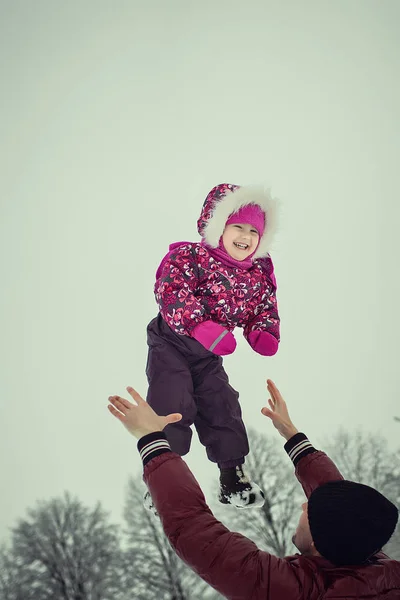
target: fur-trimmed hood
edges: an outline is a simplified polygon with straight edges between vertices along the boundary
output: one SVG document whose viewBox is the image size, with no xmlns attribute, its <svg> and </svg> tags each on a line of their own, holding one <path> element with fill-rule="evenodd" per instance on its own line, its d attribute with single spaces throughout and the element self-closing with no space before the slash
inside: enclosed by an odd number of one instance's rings
<svg viewBox="0 0 400 600">
<path fill-rule="evenodd" d="M 214 187 L 209 193 L 204 203 L 200 217 L 197 223 L 199 233 L 207 244 L 213 248 L 217 248 L 221 237 L 224 231 L 226 222 L 230 216 L 244 206 L 250 204 L 257 204 L 265 214 L 265 231 L 253 256 L 253 260 L 268 256 L 274 238 L 277 230 L 278 205 L 277 200 L 272 198 L 269 191 L 261 187 L 251 186 L 240 186 L 232 184 L 221 184 Z"/>
</svg>

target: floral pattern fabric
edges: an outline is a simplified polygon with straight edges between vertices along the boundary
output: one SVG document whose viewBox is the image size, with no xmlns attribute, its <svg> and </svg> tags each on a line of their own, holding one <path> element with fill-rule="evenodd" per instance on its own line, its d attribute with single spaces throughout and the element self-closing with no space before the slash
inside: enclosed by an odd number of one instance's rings
<svg viewBox="0 0 400 600">
<path fill-rule="evenodd" d="M 276 295 L 276 282 L 271 257 L 257 259 L 249 270 L 227 266 L 213 257 L 203 244 L 188 242 L 173 248 L 163 260 L 158 270 L 154 291 L 161 315 L 175 333 L 189 336 L 196 325 L 208 319 L 215 321 L 231 331 L 236 327 L 243 328 L 246 340 L 251 331 L 266 331 L 280 341 L 278 309 Z"/>
<path fill-rule="evenodd" d="M 221 201 L 228 192 L 233 192 L 241 186 L 227 183 L 216 186 L 210 191 L 205 200 L 203 204 L 200 216 L 197 222 L 197 228 L 200 235 L 202 235 L 203 230 L 207 223 L 212 217 L 213 212 L 215 207 L 217 203 Z"/>
</svg>

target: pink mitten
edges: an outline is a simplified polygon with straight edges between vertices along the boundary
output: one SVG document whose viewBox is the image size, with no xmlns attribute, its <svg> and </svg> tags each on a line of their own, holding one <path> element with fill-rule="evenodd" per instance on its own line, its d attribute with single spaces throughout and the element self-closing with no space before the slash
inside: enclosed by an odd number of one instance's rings
<svg viewBox="0 0 400 600">
<path fill-rule="evenodd" d="M 207 320 L 197 325 L 192 332 L 192 337 L 202 344 L 206 349 L 218 355 L 228 355 L 234 352 L 236 345 L 236 341 L 232 333 L 230 332 L 223 326 L 210 320 Z"/>
<path fill-rule="evenodd" d="M 264 356 L 271 356 L 277 353 L 279 343 L 277 339 L 273 336 L 267 332 L 263 331 L 251 331 L 248 337 L 249 344 L 250 344 L 254 351 Z"/>
</svg>

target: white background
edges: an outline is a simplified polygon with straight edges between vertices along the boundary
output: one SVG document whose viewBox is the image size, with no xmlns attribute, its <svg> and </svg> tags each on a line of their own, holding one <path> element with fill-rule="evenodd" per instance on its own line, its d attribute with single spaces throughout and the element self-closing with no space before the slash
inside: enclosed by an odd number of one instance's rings
<svg viewBox="0 0 400 600">
<path fill-rule="evenodd" d="M 295 424 L 318 446 L 341 426 L 384 434 L 396 448 L 400 427 L 392 418 L 399 413 L 399 249 L 400 58 L 398 29 L 400 5 L 396 0 L 282 1 L 88 1 L 0 2 L 1 124 L 1 325 L 0 441 L 1 483 L 0 537 L 39 499 L 49 499 L 67 489 L 92 506 L 98 499 L 120 521 L 128 475 L 141 472 L 135 441 L 107 411 L 107 397 L 133 385 L 145 395 L 146 325 L 157 312 L 153 291 L 155 269 L 172 241 L 197 240 L 196 222 L 205 196 L 216 183 L 267 184 L 282 201 L 281 230 L 272 255 L 277 276 L 282 340 L 278 355 L 269 359 L 254 354 L 237 329 L 238 349 L 225 363 L 232 384 L 240 391 L 245 423 L 269 435 L 278 436 L 260 410 L 265 403 L 264 379 L 273 377 L 286 398 Z M 208 496 L 218 473 L 196 439 L 187 460 Z"/>
</svg>

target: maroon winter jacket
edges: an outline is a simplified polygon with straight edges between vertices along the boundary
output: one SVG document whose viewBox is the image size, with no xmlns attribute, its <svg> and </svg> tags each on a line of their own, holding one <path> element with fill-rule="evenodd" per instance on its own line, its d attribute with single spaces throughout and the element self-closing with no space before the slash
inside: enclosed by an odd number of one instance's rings
<svg viewBox="0 0 400 600">
<path fill-rule="evenodd" d="M 359 566 L 336 567 L 324 558 L 296 555 L 280 558 L 261 550 L 251 541 L 240 534 L 230 531 L 214 517 L 195 478 L 182 458 L 168 450 L 168 443 L 162 432 L 141 439 L 138 444 L 145 465 L 144 477 L 168 539 L 178 555 L 203 579 L 225 597 L 231 600 L 314 600 L 331 599 L 400 600 L 400 562 L 391 559 L 381 552 L 374 556 L 367 565 Z M 309 448 L 296 464 L 296 475 L 308 497 L 315 488 L 328 481 L 342 479 L 340 472 L 325 453 L 315 450 L 308 441 Z M 302 440 L 298 447 L 307 445 Z"/>
</svg>

